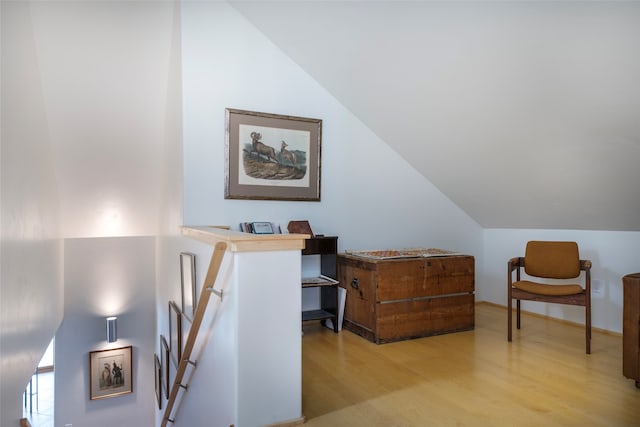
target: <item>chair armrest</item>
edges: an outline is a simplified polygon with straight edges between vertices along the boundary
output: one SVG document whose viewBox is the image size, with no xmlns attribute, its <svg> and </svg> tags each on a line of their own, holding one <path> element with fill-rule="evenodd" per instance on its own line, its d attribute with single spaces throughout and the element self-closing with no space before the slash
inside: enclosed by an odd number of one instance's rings
<svg viewBox="0 0 640 427">
<path fill-rule="evenodd" d="M 524 267 L 524 257 L 513 257 L 515 258 L 511 258 L 508 262 L 508 271 L 511 272 L 515 270 L 520 267 Z"/>
<path fill-rule="evenodd" d="M 587 296 L 588 301 L 590 300 L 591 290 L 591 275 L 590 270 L 592 266 L 592 264 L 590 260 L 580 260 L 580 269 L 584 271 L 585 271 L 585 288 Z"/>
<path fill-rule="evenodd" d="M 520 280 L 520 267 L 524 265 L 524 257 L 514 257 L 508 261 L 507 284 L 508 288 L 509 302 L 511 301 L 511 291 L 513 280 L 513 271 L 516 270 L 516 281 Z"/>
</svg>

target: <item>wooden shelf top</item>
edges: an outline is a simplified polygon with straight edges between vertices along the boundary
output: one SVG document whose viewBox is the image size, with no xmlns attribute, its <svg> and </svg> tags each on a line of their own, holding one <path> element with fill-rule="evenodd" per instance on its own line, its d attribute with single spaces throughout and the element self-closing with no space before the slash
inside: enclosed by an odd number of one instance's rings
<svg viewBox="0 0 640 427">
<path fill-rule="evenodd" d="M 303 234 L 254 234 L 231 230 L 225 226 L 184 226 L 181 228 L 183 236 L 214 245 L 219 242 L 223 242 L 227 243 L 228 250 L 235 252 L 255 252 L 266 251 L 299 250 L 304 249 L 305 245 L 305 241 L 311 235 Z"/>
</svg>

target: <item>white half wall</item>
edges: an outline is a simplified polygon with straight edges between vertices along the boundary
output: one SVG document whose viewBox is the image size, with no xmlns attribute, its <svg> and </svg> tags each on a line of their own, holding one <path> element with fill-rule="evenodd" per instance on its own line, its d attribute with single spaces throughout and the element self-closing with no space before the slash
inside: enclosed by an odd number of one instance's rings
<svg viewBox="0 0 640 427">
<path fill-rule="evenodd" d="M 173 412 L 176 426 L 232 425 L 254 427 L 301 418 L 302 379 L 301 354 L 301 251 L 272 251 L 270 252 L 226 253 L 214 288 L 224 290 L 222 302 L 217 296 L 211 296 L 194 349 L 193 360 L 197 362 L 197 368 L 187 370 L 188 390 L 179 401 L 178 410 Z M 168 336 L 168 301 L 175 301 L 179 306 L 181 300 L 180 289 L 179 252 L 190 252 L 196 255 L 196 294 L 200 295 L 213 249 L 211 245 L 180 237 L 173 239 L 163 238 L 159 253 L 158 322 L 159 335 Z M 191 328 L 190 322 L 183 319 L 183 341 Z M 156 427 L 162 422 L 163 410 L 156 409 Z M 175 377 L 176 367 L 171 364 L 171 377 Z M 163 397 L 164 410 L 167 397 Z"/>
<path fill-rule="evenodd" d="M 241 221 L 275 221 L 285 227 L 290 220 L 308 219 L 315 234 L 339 235 L 339 250 L 426 246 L 457 250 L 480 257 L 482 250 L 482 228 L 413 168 L 312 78 L 234 9 L 224 2 L 184 2 L 182 10 L 182 27 L 184 139 L 184 223 L 188 225 L 226 224 L 236 228 Z M 224 200 L 225 164 L 225 107 L 322 119 L 321 202 L 303 202 L 236 200 Z M 375 98 L 375 89 L 372 93 L 372 102 L 385 102 Z"/>
<path fill-rule="evenodd" d="M 197 425 L 210 423 L 218 425 L 229 425 L 233 423 L 236 408 L 234 388 L 235 374 L 233 367 L 237 365 L 234 338 L 237 326 L 235 316 L 226 314 L 232 307 L 225 305 L 221 311 L 218 297 L 212 296 L 203 320 L 200 339 L 211 340 L 211 345 L 199 343 L 194 349 L 197 365 L 196 372 L 189 386 L 190 390 L 200 390 L 200 393 L 187 393 L 185 399 L 180 403 L 175 425 Z M 169 323 L 168 302 L 175 301 L 180 307 L 181 301 L 180 252 L 188 252 L 195 255 L 196 266 L 195 270 L 196 294 L 199 298 L 213 250 L 211 245 L 176 235 L 172 237 L 166 236 L 160 239 L 158 249 L 158 265 L 157 314 L 158 328 L 157 347 L 160 348 L 159 336 L 163 336 L 169 341 Z M 162 410 L 156 410 L 155 426 L 160 426 L 167 400 L 164 395 Z M 216 283 L 216 289 L 224 289 L 228 280 L 226 273 L 221 273 L 222 283 Z M 175 377 L 176 367 L 170 362 L 171 379 Z M 190 329 L 190 323 L 185 321 L 184 340 Z M 222 270 L 228 272 L 229 261 L 226 257 Z M 223 387 L 224 392 L 212 391 L 217 387 Z M 208 409 L 204 412 L 203 405 Z M 192 371 L 188 371 L 189 378 Z M 213 319 L 222 318 L 222 321 Z"/>
<path fill-rule="evenodd" d="M 302 418 L 302 383 L 301 298 L 301 251 L 273 251 L 236 254 L 234 265 L 234 287 L 231 292 L 236 296 L 236 308 L 238 312 L 237 351 L 237 426 L 259 427 Z"/>
<path fill-rule="evenodd" d="M 153 355 L 156 342 L 155 273 L 155 237 L 115 237 L 107 238 L 65 239 L 65 307 L 64 320 L 56 335 L 55 370 L 55 426 L 70 424 L 77 426 L 108 427 L 116 425 L 122 427 L 153 426 L 155 400 Z M 133 345 L 133 393 L 99 400 L 89 400 L 89 352 L 96 350 L 122 347 Z M 118 342 L 109 344 L 105 341 L 105 318 L 109 316 L 118 316 Z"/>
<path fill-rule="evenodd" d="M 568 230 L 498 229 L 486 229 L 484 233 L 484 261 L 476 299 L 492 302 L 507 306 L 507 260 L 513 257 L 523 256 L 527 240 L 555 240 L 574 241 L 578 243 L 581 258 L 591 260 L 593 264 L 591 272 L 592 284 L 592 321 L 593 327 L 621 333 L 622 328 L 623 289 L 621 280 L 624 275 L 640 271 L 640 232 L 623 232 Z M 577 323 L 584 324 L 584 309 L 579 307 L 522 301 L 522 308 L 525 310 Z"/>
</svg>

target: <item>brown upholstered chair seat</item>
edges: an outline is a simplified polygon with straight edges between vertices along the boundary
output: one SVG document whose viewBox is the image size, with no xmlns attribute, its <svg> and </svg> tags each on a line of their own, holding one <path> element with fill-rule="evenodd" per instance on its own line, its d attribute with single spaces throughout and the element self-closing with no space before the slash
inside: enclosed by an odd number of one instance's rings
<svg viewBox="0 0 640 427">
<path fill-rule="evenodd" d="M 523 280 L 524 281 L 518 281 L 513 283 L 513 287 L 534 294 L 550 296 L 561 296 L 581 294 L 585 290 L 578 284 L 547 284 Z"/>
</svg>

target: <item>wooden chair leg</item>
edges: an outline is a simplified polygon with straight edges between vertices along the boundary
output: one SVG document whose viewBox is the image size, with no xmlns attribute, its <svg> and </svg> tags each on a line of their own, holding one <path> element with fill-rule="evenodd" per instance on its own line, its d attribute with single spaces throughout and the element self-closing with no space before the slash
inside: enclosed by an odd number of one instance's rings
<svg viewBox="0 0 640 427">
<path fill-rule="evenodd" d="M 516 307 L 517 317 L 516 315 L 517 323 L 516 325 L 518 330 L 519 329 L 521 328 L 521 302 L 518 298 L 518 300 L 516 300 Z"/>
<path fill-rule="evenodd" d="M 508 322 L 508 341 L 511 342 L 512 340 L 512 299 L 510 294 L 509 292 L 508 299 L 508 308 L 507 312 Z"/>
<path fill-rule="evenodd" d="M 585 330 L 586 338 L 586 354 L 591 354 L 591 348 L 590 344 L 591 340 L 591 314 L 589 305 L 585 308 L 586 314 L 585 324 L 586 332 Z"/>
</svg>

